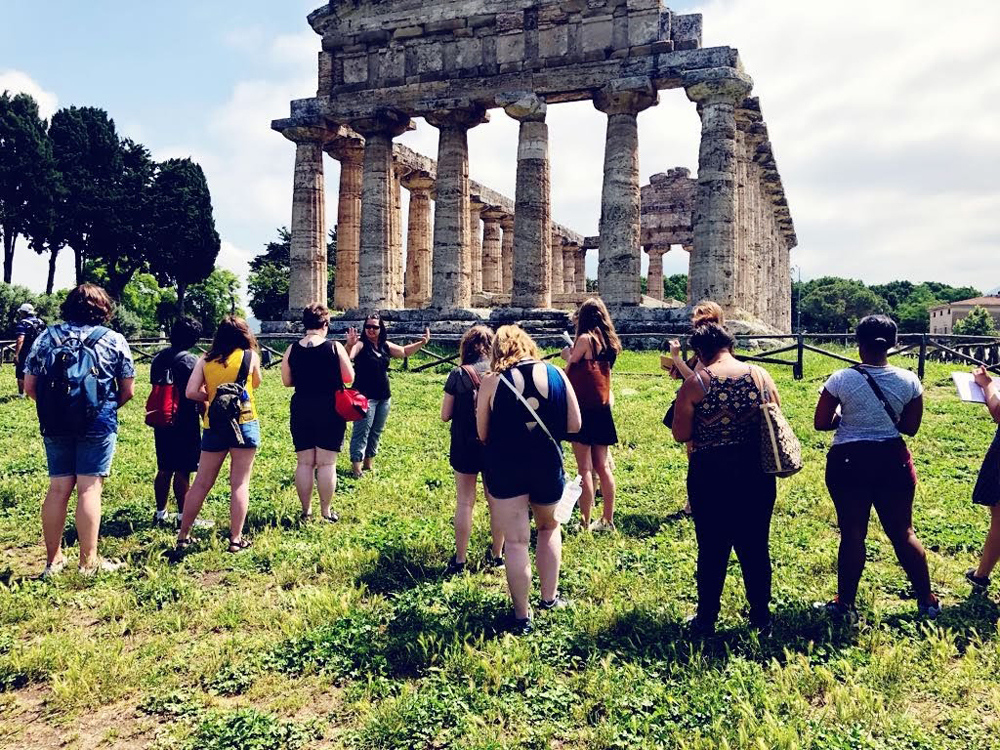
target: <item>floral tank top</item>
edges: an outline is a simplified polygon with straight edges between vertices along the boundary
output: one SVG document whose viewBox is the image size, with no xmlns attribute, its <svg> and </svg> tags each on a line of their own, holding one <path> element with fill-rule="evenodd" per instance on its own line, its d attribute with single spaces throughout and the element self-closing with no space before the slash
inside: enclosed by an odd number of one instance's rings
<svg viewBox="0 0 1000 750">
<path fill-rule="evenodd" d="M 752 445 L 759 441 L 759 426 L 761 394 L 750 373 L 732 378 L 718 378 L 708 369 L 701 371 L 710 377 L 707 387 L 702 376 L 698 375 L 698 382 L 705 391 L 705 397 L 695 407 L 692 451 L 709 448 Z"/>
</svg>

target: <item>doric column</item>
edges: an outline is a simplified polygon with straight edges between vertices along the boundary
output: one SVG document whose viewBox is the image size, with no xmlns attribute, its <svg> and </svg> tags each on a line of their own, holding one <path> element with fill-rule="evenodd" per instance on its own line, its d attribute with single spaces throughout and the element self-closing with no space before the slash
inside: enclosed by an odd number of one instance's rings
<svg viewBox="0 0 1000 750">
<path fill-rule="evenodd" d="M 488 208 L 480 214 L 483 222 L 482 265 L 482 284 L 484 293 L 496 294 L 502 292 L 502 236 L 501 221 L 503 214 L 496 209 Z"/>
<path fill-rule="evenodd" d="M 664 300 L 663 268 L 662 263 L 663 256 L 669 249 L 669 247 L 651 245 L 646 248 L 649 258 L 647 277 L 647 294 L 652 298 L 660 301 Z"/>
<path fill-rule="evenodd" d="M 396 309 L 403 307 L 404 297 L 404 278 L 403 255 L 401 183 L 401 176 L 406 170 L 394 161 L 391 185 L 392 203 L 390 239 L 391 237 L 390 255 L 392 275 L 391 280 L 391 291 L 392 307 Z"/>
<path fill-rule="evenodd" d="M 737 279 L 736 256 L 737 247 L 736 194 L 736 125 L 735 108 L 746 96 L 752 86 L 749 78 L 735 69 L 687 87 L 687 96 L 697 103 L 702 123 L 696 206 L 694 218 L 694 240 L 689 273 L 692 302 L 709 298 L 720 304 L 727 313 L 735 312 L 737 301 Z"/>
<path fill-rule="evenodd" d="M 512 295 L 513 284 L 515 220 L 513 215 L 505 215 L 499 220 L 503 232 L 501 248 L 501 293 Z"/>
<path fill-rule="evenodd" d="M 291 127 L 283 130 L 282 134 L 296 144 L 291 231 L 289 292 L 289 315 L 298 315 L 304 307 L 317 302 L 327 304 L 327 273 L 323 146 L 330 133 L 323 127 Z"/>
<path fill-rule="evenodd" d="M 638 305 L 641 301 L 640 190 L 639 177 L 637 113 L 657 103 L 657 94 L 649 80 L 634 81 L 622 80 L 598 92 L 594 100 L 596 108 L 608 115 L 601 211 L 598 285 L 602 299 L 609 305 Z"/>
<path fill-rule="evenodd" d="M 403 178 L 402 185 L 410 191 L 408 215 L 407 248 L 407 263 L 405 283 L 405 307 L 410 308 L 419 308 L 429 303 L 431 288 L 430 276 L 432 235 L 431 230 L 431 192 L 435 181 L 423 173 L 414 172 Z"/>
<path fill-rule="evenodd" d="M 550 236 L 550 255 L 551 259 L 550 266 L 550 294 L 561 294 L 563 290 L 564 269 L 563 264 L 562 241 L 562 236 L 554 232 Z"/>
<path fill-rule="evenodd" d="M 427 122 L 440 129 L 437 167 L 437 178 L 433 240 L 433 258 L 432 307 L 441 309 L 469 307 L 471 301 L 471 260 L 467 255 L 470 211 L 469 202 L 468 154 L 467 130 L 487 120 L 485 109 L 474 107 L 446 111 L 427 116 Z"/>
<path fill-rule="evenodd" d="M 682 248 L 689 255 L 689 265 L 687 277 L 686 299 L 685 301 L 688 306 L 696 304 L 699 300 L 694 299 L 692 295 L 691 275 L 690 271 L 691 263 L 691 259 L 693 256 L 693 245 L 683 245 Z"/>
<path fill-rule="evenodd" d="M 505 107 L 506 113 L 520 122 L 515 200 L 512 307 L 546 308 L 551 306 L 550 267 L 551 220 L 550 207 L 550 174 L 547 125 L 545 121 L 546 103 L 533 94 L 521 98 Z"/>
<path fill-rule="evenodd" d="M 586 260 L 587 250 L 581 247 L 578 250 L 576 261 L 576 286 L 579 293 L 587 294 L 586 281 Z"/>
<path fill-rule="evenodd" d="M 388 308 L 392 306 L 391 265 L 390 249 L 392 242 L 392 213 L 395 207 L 392 191 L 393 175 L 392 139 L 405 131 L 409 123 L 408 117 L 396 111 L 386 110 L 373 117 L 351 123 L 353 128 L 366 138 L 363 166 L 363 175 L 359 269 L 359 306 L 367 310 Z"/>
<path fill-rule="evenodd" d="M 568 242 L 562 246 L 563 264 L 563 294 L 573 294 L 577 291 L 576 286 L 576 267 L 578 252 L 578 246 Z"/>
<path fill-rule="evenodd" d="M 483 243 L 481 213 L 485 205 L 470 196 L 469 227 L 469 255 L 471 263 L 470 272 L 471 291 L 473 295 L 482 293 L 484 289 L 483 280 Z"/>
<path fill-rule="evenodd" d="M 358 264 L 359 260 L 362 182 L 364 145 L 361 140 L 340 138 L 327 146 L 327 152 L 341 163 L 338 204 L 336 271 L 333 307 L 342 310 L 358 308 Z"/>
</svg>

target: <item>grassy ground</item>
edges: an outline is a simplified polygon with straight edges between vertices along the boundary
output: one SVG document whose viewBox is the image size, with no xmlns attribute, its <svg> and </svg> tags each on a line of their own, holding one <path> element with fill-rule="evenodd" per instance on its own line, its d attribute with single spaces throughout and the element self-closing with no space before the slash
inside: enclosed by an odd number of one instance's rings
<svg viewBox="0 0 1000 750">
<path fill-rule="evenodd" d="M 803 381 L 793 382 L 787 370 L 774 373 L 805 449 L 806 469 L 781 483 L 772 532 L 777 626 L 772 640 L 759 644 L 744 626 L 745 602 L 735 559 L 725 594 L 720 637 L 702 644 L 683 637 L 680 622 L 693 610 L 695 542 L 691 523 L 681 515 L 686 457 L 659 422 L 676 386 L 657 374 L 656 355 L 625 354 L 617 369 L 619 534 L 565 539 L 562 589 L 575 606 L 539 615 L 535 634 L 518 639 L 501 632 L 508 610 L 503 576 L 477 569 L 488 531 L 483 506 L 477 510 L 469 575 L 445 581 L 440 574 L 452 550 L 453 483 L 447 461 L 447 430 L 437 419 L 442 373 L 394 374 L 394 407 L 375 474 L 357 482 L 347 477 L 344 456 L 337 503 L 341 524 L 299 526 L 287 425 L 288 396 L 271 370 L 260 398 L 265 439 L 252 486 L 248 532 L 257 542 L 244 556 L 225 555 L 227 496 L 221 487 L 211 494 L 204 512 L 218 524 L 178 566 L 164 561 L 174 534 L 151 526 L 152 433 L 140 423 L 145 384 L 124 413 L 119 452 L 105 494 L 102 552 L 128 560 L 128 570 L 89 581 L 69 572 L 48 583 L 36 579 L 43 566 L 38 512 L 46 481 L 44 459 L 29 402 L 4 399 L 0 408 L 0 747 L 364 748 L 996 748 L 1000 713 L 998 607 L 992 598 L 971 598 L 962 576 L 981 544 L 988 514 L 969 504 L 972 481 L 993 430 L 985 410 L 956 401 L 946 366 L 929 366 L 926 424 L 913 445 L 921 481 L 916 504 L 917 532 L 930 551 L 932 579 L 948 608 L 935 625 L 920 623 L 888 541 L 873 527 L 860 598 L 864 621 L 857 632 L 831 627 L 810 606 L 834 594 L 837 532 L 822 478 L 827 437 L 810 429 L 816 391 L 835 363 L 811 357 Z M 0 394 L 14 390 L 10 367 L 0 370 Z"/>
</svg>

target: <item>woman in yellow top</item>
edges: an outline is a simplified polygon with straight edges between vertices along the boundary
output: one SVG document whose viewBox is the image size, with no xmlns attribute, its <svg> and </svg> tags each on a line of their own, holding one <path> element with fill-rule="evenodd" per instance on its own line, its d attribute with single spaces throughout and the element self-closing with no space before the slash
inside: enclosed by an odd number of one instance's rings
<svg viewBox="0 0 1000 750">
<path fill-rule="evenodd" d="M 217 425 L 210 422 L 209 409 L 205 409 L 201 451 L 197 475 L 186 497 L 177 544 L 178 551 L 192 544 L 190 531 L 206 497 L 214 485 L 227 454 L 231 456 L 230 475 L 231 490 L 229 552 L 236 553 L 247 549 L 251 543 L 241 535 L 248 509 L 250 475 L 261 436 L 255 400 L 255 392 L 262 380 L 261 364 L 256 340 L 244 319 L 227 315 L 220 323 L 209 351 L 199 358 L 187 385 L 186 396 L 192 400 L 211 405 L 219 387 L 226 383 L 237 383 L 246 358 L 245 385 L 240 397 L 241 409 L 238 421 L 239 435 L 232 424 Z"/>
</svg>

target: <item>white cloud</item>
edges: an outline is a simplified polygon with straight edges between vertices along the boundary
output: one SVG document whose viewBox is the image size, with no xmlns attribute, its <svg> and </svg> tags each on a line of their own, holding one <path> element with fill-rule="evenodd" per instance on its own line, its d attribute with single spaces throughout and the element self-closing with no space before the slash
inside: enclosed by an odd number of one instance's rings
<svg viewBox="0 0 1000 750">
<path fill-rule="evenodd" d="M 0 92 L 7 90 L 16 93 L 25 93 L 31 95 L 38 104 L 40 114 L 43 119 L 50 119 L 58 107 L 58 98 L 56 94 L 45 89 L 29 75 L 21 71 L 9 69 L 10 70 L 0 70 Z"/>
</svg>

